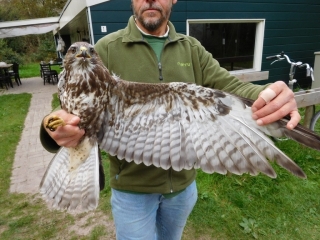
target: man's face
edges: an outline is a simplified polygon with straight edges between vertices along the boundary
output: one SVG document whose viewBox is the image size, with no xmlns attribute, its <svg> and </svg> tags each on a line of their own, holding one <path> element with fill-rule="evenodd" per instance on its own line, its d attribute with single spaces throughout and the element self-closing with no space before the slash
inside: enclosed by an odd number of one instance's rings
<svg viewBox="0 0 320 240">
<path fill-rule="evenodd" d="M 159 29 L 161 26 L 166 25 L 168 20 L 170 16 L 172 5 L 178 0 L 132 0 L 132 6 L 134 14 L 137 20 L 143 27 L 144 28 L 150 32 L 153 32 Z"/>
</svg>

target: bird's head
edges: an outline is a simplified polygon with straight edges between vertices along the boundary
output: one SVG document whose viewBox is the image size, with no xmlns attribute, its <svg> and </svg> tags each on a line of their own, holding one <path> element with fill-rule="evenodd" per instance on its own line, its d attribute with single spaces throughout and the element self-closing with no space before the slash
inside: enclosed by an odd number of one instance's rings
<svg viewBox="0 0 320 240">
<path fill-rule="evenodd" d="M 91 44 L 84 42 L 76 42 L 71 45 L 68 50 L 65 59 L 65 64 L 71 64 L 75 66 L 87 67 L 96 61 L 97 57 L 98 57 L 96 52 Z"/>
</svg>

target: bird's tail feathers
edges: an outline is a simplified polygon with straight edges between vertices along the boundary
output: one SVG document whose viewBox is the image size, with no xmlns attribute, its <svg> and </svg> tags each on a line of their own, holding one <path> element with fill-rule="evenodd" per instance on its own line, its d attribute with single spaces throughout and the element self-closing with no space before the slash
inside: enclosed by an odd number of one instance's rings
<svg viewBox="0 0 320 240">
<path fill-rule="evenodd" d="M 320 151 L 320 136 L 315 133 L 309 129 L 299 124 L 292 130 L 290 130 L 284 127 L 284 134 L 285 136 L 294 140 L 306 146 L 317 150 Z M 284 119 L 282 121 L 284 125 L 286 125 L 288 120 Z"/>
<path fill-rule="evenodd" d="M 300 143 L 306 146 L 317 150 L 320 151 L 320 136 L 314 133 L 314 132 L 307 128 L 299 124 L 292 130 L 287 129 L 286 126 L 288 122 L 289 117 L 285 117 L 280 120 L 276 122 L 266 126 L 266 128 L 262 129 L 261 130 L 265 132 L 267 135 L 275 137 L 287 137 Z M 251 107 L 253 103 L 253 100 L 245 98 L 239 96 L 235 96 L 240 99 L 248 106 L 246 110 L 251 110 L 250 106 Z M 243 116 L 245 116 L 250 117 L 250 121 L 251 120 L 251 114 L 249 113 L 247 114 L 243 114 Z"/>
<path fill-rule="evenodd" d="M 273 137 L 279 138 L 283 137 L 287 137 L 300 143 L 306 146 L 314 149 L 320 151 L 320 136 L 315 133 L 309 129 L 299 124 L 292 130 L 287 129 L 286 126 L 288 122 L 289 117 L 285 117 L 275 122 L 258 128 L 266 134 Z M 247 123 L 253 124 L 257 125 L 251 117 L 251 108 L 247 106 L 246 109 L 237 108 L 239 109 L 233 109 L 232 113 L 243 120 Z M 247 104 L 250 105 L 250 100 L 244 98 L 240 98 Z M 246 113 L 242 112 L 245 111 Z"/>
<path fill-rule="evenodd" d="M 86 212 L 87 211 L 93 210 L 98 206 L 100 188 L 99 183 L 99 150 L 96 142 L 93 148 L 92 148 L 89 157 L 73 172 L 69 171 L 69 149 L 62 147 L 52 159 L 46 171 L 40 184 L 40 192 L 45 200 L 51 204 L 53 209 L 62 210 Z"/>
</svg>

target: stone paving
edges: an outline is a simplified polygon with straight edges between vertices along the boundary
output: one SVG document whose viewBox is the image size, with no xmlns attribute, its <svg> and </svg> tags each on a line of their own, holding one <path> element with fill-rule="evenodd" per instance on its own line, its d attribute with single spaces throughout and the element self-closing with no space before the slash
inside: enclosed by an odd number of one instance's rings
<svg viewBox="0 0 320 240">
<path fill-rule="evenodd" d="M 46 151 L 42 146 L 40 142 L 39 135 L 40 123 L 45 115 L 51 112 L 51 102 L 53 93 L 57 92 L 57 85 L 47 83 L 44 85 L 41 77 L 21 79 L 22 85 L 18 86 L 14 83 L 14 88 L 10 88 L 6 90 L 1 91 L 1 94 L 31 93 L 32 97 L 28 113 L 24 123 L 24 127 L 20 141 L 16 149 L 11 179 L 10 192 L 25 193 L 37 193 L 41 179 L 53 155 L 53 154 Z"/>
</svg>

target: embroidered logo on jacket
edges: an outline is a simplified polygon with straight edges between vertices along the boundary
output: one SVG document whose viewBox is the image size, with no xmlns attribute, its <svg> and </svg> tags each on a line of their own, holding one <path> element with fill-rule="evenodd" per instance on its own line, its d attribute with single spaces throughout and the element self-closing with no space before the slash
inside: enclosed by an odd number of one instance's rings
<svg viewBox="0 0 320 240">
<path fill-rule="evenodd" d="M 177 66 L 178 65 L 182 67 L 191 67 L 191 63 L 185 63 L 177 62 Z"/>
</svg>

